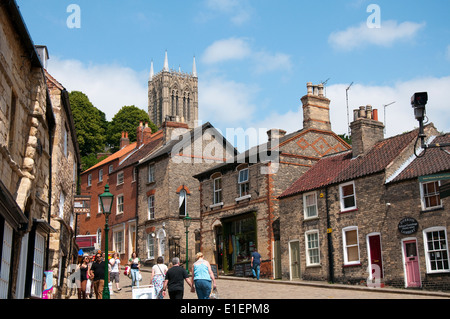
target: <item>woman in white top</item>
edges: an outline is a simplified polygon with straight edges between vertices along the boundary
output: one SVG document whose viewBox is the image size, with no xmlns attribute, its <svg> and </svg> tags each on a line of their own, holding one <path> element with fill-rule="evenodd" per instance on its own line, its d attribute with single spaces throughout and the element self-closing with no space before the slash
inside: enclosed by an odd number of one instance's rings
<svg viewBox="0 0 450 319">
<path fill-rule="evenodd" d="M 114 253 L 114 257 L 109 260 L 110 265 L 111 269 L 110 276 L 110 282 L 112 283 L 114 280 L 116 284 L 117 291 L 120 291 L 121 289 L 119 286 L 119 276 L 120 258 L 118 252 Z"/>
<path fill-rule="evenodd" d="M 157 264 L 152 267 L 152 272 L 150 280 L 150 285 L 151 283 L 154 287 L 155 293 L 157 299 L 163 299 L 163 293 L 162 295 L 163 290 L 162 290 L 165 278 L 165 275 L 168 269 L 168 268 L 163 262 L 163 256 L 162 258 L 161 256 L 157 258 Z"/>
</svg>

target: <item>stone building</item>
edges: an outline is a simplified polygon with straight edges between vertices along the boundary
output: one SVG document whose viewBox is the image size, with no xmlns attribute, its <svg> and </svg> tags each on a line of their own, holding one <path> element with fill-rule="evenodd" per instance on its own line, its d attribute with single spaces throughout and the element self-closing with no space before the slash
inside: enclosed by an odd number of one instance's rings
<svg viewBox="0 0 450 319">
<path fill-rule="evenodd" d="M 449 214 L 445 204 L 447 199 L 440 196 L 439 188 L 449 181 L 450 163 L 448 153 L 438 149 L 431 149 L 418 159 L 414 154 L 418 134 L 416 130 L 389 138 L 383 139 L 383 124 L 379 122 L 370 106 L 355 110 L 351 129 L 353 149 L 324 157 L 280 195 L 281 224 L 282 278 L 293 280 L 297 279 L 327 281 L 338 283 L 362 284 L 373 287 L 391 286 L 400 287 L 418 287 L 449 290 L 450 274 L 448 251 Z M 449 142 L 449 134 L 441 136 L 431 124 L 425 127 L 426 136 L 436 143 Z"/>
<path fill-rule="evenodd" d="M 235 150 L 211 124 L 207 123 L 194 129 L 189 129 L 187 123 L 173 122 L 164 122 L 162 128 L 164 139 L 163 145 L 148 156 L 141 158 L 137 165 L 138 171 L 138 211 L 137 215 L 138 225 L 138 249 L 140 258 L 148 265 L 156 264 L 156 257 L 163 256 L 166 263 L 170 262 L 173 257 L 179 257 L 182 263 L 186 263 L 186 231 L 183 220 L 188 215 L 192 222 L 188 230 L 188 260 L 192 261 L 193 255 L 200 250 L 200 194 L 198 181 L 191 176 L 220 163 L 224 162 L 226 158 L 232 157 L 236 154 Z"/>
<path fill-rule="evenodd" d="M 262 257 L 261 276 L 268 278 L 281 278 L 280 223 L 280 212 L 277 197 L 299 177 L 325 155 L 348 150 L 350 146 L 332 131 L 329 113 L 330 101 L 323 95 L 323 86 L 307 83 L 307 95 L 301 98 L 303 110 L 303 129 L 289 134 L 282 130 L 274 129 L 267 131 L 269 142 L 257 146 L 224 163 L 203 171 L 195 176 L 200 182 L 201 244 L 202 252 L 211 263 L 216 264 L 222 272 L 239 276 L 251 276 L 250 261 L 252 253 L 256 248 Z"/>
<path fill-rule="evenodd" d="M 49 234 L 55 231 L 50 225 L 51 199 L 51 177 L 53 173 L 51 159 L 55 120 L 42 63 L 15 1 L 4 1 L 0 7 L 0 180 L 0 237 L 2 241 L 0 248 L 1 263 L 0 268 L 0 299 L 15 298 L 41 298 L 46 296 L 43 290 L 45 280 L 44 271 L 48 269 L 48 254 Z"/>
<path fill-rule="evenodd" d="M 47 271 L 53 270 L 53 298 L 60 299 L 69 297 L 75 290 L 68 286 L 66 279 L 73 269 L 73 265 L 77 263 L 78 248 L 75 241 L 75 225 L 74 200 L 77 193 L 77 184 L 80 167 L 80 154 L 70 104 L 68 93 L 62 85 L 45 70 L 49 92 L 56 123 L 53 139 L 53 144 L 51 158 L 52 171 L 59 172 L 51 176 L 51 218 L 50 225 L 57 231 L 50 234 L 48 264 Z M 39 46 L 41 60 L 45 61 L 47 54 L 46 47 Z"/>
</svg>

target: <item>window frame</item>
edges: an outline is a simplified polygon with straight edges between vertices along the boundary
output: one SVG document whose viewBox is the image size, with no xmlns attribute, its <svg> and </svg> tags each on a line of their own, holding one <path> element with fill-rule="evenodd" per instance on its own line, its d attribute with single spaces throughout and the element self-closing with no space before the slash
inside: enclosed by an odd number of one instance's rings
<svg viewBox="0 0 450 319">
<path fill-rule="evenodd" d="M 124 173 L 123 171 L 119 171 L 117 174 L 117 185 L 121 185 L 124 184 Z"/>
<path fill-rule="evenodd" d="M 120 215 L 124 213 L 124 195 L 122 194 L 118 195 L 117 194 L 116 207 L 116 215 Z M 121 202 L 120 200 L 121 198 Z"/>
<path fill-rule="evenodd" d="M 344 261 L 344 266 L 360 265 L 361 263 L 360 248 L 358 227 L 356 226 L 350 226 L 342 229 L 343 251 L 344 258 L 343 263 Z M 350 247 L 357 247 L 358 253 L 358 259 L 354 261 L 349 261 L 348 258 L 348 248 L 352 248 Z M 352 231 L 356 231 L 356 244 L 347 244 L 347 233 Z"/>
<path fill-rule="evenodd" d="M 246 168 L 240 169 L 238 172 L 238 177 L 239 193 L 239 197 L 250 195 L 249 184 L 249 169 L 247 166 Z M 246 179 L 241 179 L 241 173 L 244 173 L 242 172 L 247 172 L 246 177 Z"/>
<path fill-rule="evenodd" d="M 113 249 L 120 254 L 126 253 L 125 252 L 125 230 L 123 225 L 120 227 L 113 228 Z M 118 238 L 119 234 L 121 235 L 121 238 Z"/>
<path fill-rule="evenodd" d="M 92 184 L 92 174 L 88 174 L 87 179 L 87 186 L 91 186 Z"/>
<path fill-rule="evenodd" d="M 311 192 L 305 193 L 303 195 L 303 208 L 304 218 L 305 220 L 310 219 L 317 218 L 318 216 L 318 209 L 317 192 L 315 191 Z M 307 205 L 307 197 L 313 195 L 314 197 L 314 205 Z M 315 215 L 309 216 L 308 215 L 308 208 L 310 207 L 315 207 Z"/>
<path fill-rule="evenodd" d="M 437 181 L 425 182 L 421 182 L 420 185 L 420 197 L 422 210 L 431 210 L 442 207 L 442 200 L 440 196 L 440 191 L 441 181 L 439 180 Z M 431 184 L 432 183 L 437 183 L 437 192 L 428 194 L 426 194 L 430 196 L 426 196 L 424 188 L 425 185 Z M 435 196 L 439 197 L 438 198 L 439 204 L 435 206 L 431 206 L 427 207 L 427 203 L 425 202 L 430 198 Z"/>
<path fill-rule="evenodd" d="M 306 266 L 320 266 L 320 241 L 319 230 L 311 230 L 305 232 L 305 241 L 306 261 Z M 317 237 L 317 247 L 310 248 L 308 243 L 312 242 L 309 237 L 311 235 L 316 235 Z M 317 256 L 312 256 L 311 253 L 314 249 L 315 252 L 317 249 Z M 311 258 L 315 258 L 315 257 L 319 260 L 316 262 L 311 262 Z"/>
<path fill-rule="evenodd" d="M 222 177 L 218 177 L 213 180 L 213 204 L 217 204 L 222 203 Z M 220 187 L 218 190 L 216 187 L 216 181 L 219 181 L 220 183 Z"/>
<path fill-rule="evenodd" d="M 147 183 L 154 183 L 155 181 L 155 164 L 153 163 L 151 163 L 147 165 Z"/>
<path fill-rule="evenodd" d="M 147 215 L 148 220 L 154 220 L 155 218 L 155 196 L 154 194 L 147 196 L 147 207 L 148 217 Z"/>
<path fill-rule="evenodd" d="M 340 184 L 339 187 L 339 195 L 341 212 L 346 212 L 350 211 L 357 210 L 356 190 L 354 181 L 350 181 L 350 182 Z M 353 191 L 352 195 L 348 196 L 344 196 L 343 188 L 350 185 L 352 185 Z M 354 205 L 353 206 L 345 207 L 345 199 L 350 198 L 348 197 L 352 196 L 354 201 Z"/>
<path fill-rule="evenodd" d="M 156 241 L 154 236 L 156 235 L 154 233 L 150 233 L 148 234 L 147 235 L 147 242 L 146 240 L 147 248 L 147 259 L 151 260 L 155 259 L 155 245 Z"/>
<path fill-rule="evenodd" d="M 99 169 L 98 174 L 98 181 L 99 183 L 103 182 L 103 169 Z"/>
<path fill-rule="evenodd" d="M 434 226 L 436 227 L 431 227 L 423 230 L 423 235 L 425 255 L 426 265 L 427 274 L 444 273 L 450 273 L 450 262 L 448 246 L 448 236 L 447 232 L 446 227 L 442 226 Z M 437 232 L 441 232 L 443 230 L 445 238 L 444 237 L 445 246 L 443 249 L 430 251 L 429 248 L 428 233 Z M 435 251 L 444 252 L 447 256 L 447 270 L 446 268 L 434 270 L 433 271 L 430 256 L 430 254 Z"/>
</svg>

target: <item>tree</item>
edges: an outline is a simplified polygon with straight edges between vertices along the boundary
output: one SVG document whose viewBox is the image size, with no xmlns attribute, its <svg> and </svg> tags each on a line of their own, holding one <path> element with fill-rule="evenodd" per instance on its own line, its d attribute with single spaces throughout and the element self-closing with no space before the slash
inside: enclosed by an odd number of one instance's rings
<svg viewBox="0 0 450 319">
<path fill-rule="evenodd" d="M 104 113 L 98 109 L 90 102 L 88 97 L 83 93 L 79 91 L 73 91 L 69 93 L 69 98 L 73 116 L 80 151 L 80 155 L 82 163 L 82 171 L 93 165 L 92 160 L 88 160 L 89 155 L 96 154 L 100 152 L 104 152 L 106 143 L 106 132 L 108 124 Z"/>
<path fill-rule="evenodd" d="M 147 123 L 152 130 L 152 132 L 157 132 L 157 127 L 151 122 L 147 112 L 133 105 L 130 106 L 123 106 L 115 115 L 109 125 L 107 132 L 107 142 L 112 149 L 113 152 L 119 150 L 121 135 L 122 137 L 122 132 L 128 132 L 128 136 L 131 142 L 136 141 L 136 132 L 140 122 Z"/>
</svg>

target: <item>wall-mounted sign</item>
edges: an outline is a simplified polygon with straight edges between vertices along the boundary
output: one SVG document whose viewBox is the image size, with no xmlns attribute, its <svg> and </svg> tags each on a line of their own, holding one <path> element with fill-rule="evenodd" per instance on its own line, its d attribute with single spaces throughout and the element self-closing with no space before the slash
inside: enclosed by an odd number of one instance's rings
<svg viewBox="0 0 450 319">
<path fill-rule="evenodd" d="M 415 219 L 410 217 L 406 217 L 401 220 L 398 225 L 398 230 L 399 228 L 400 233 L 407 235 L 417 232 L 418 228 L 418 223 Z"/>
</svg>

